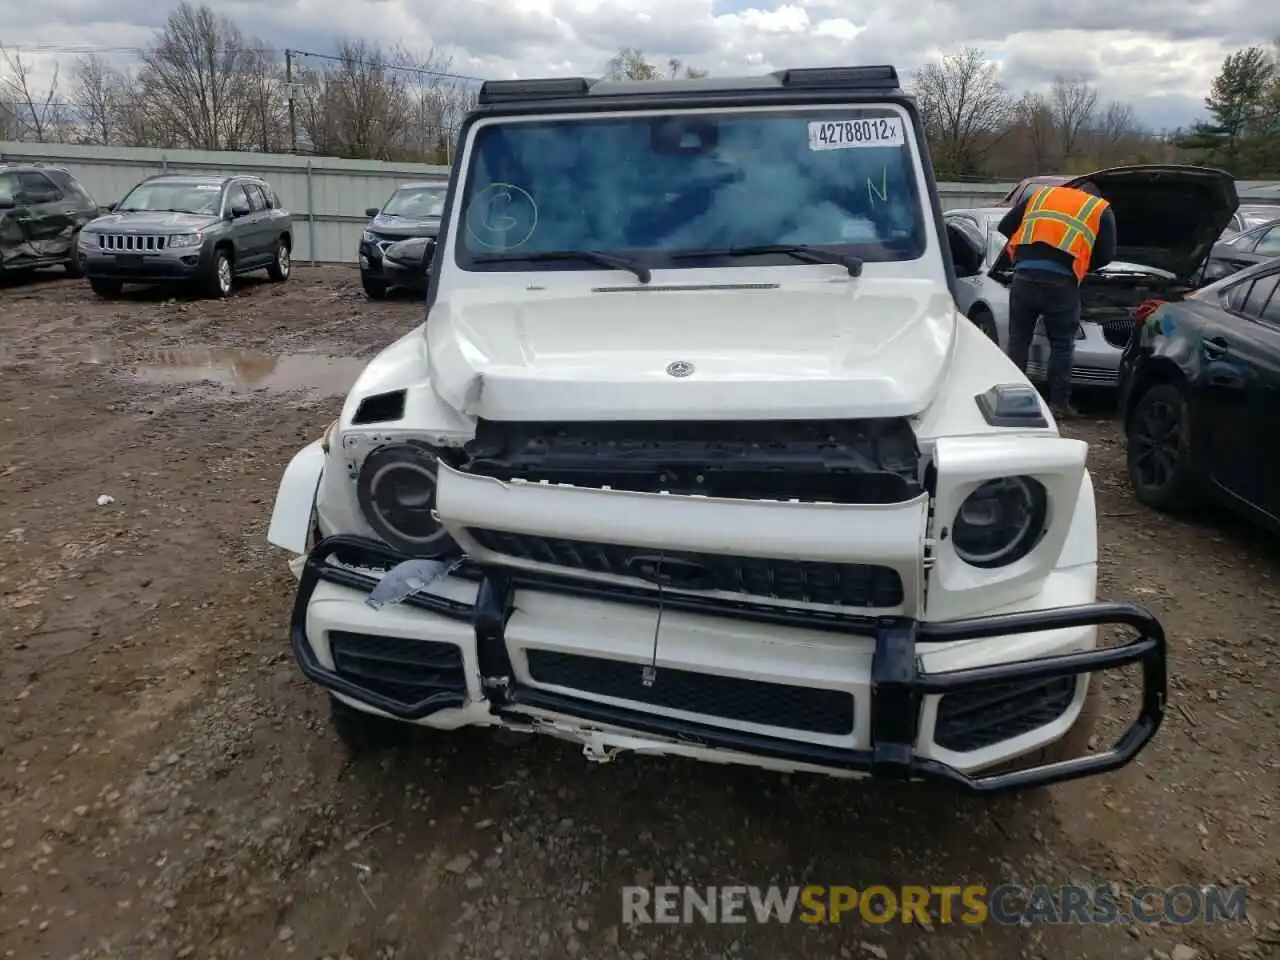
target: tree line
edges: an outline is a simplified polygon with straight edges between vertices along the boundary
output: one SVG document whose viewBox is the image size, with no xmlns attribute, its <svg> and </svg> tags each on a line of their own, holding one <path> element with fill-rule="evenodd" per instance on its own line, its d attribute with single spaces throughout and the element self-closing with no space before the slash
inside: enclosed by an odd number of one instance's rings
<svg viewBox="0 0 1280 960">
<path fill-rule="evenodd" d="M 208 6 L 182 2 L 128 68 L 115 67 L 100 54 L 85 54 L 41 85 L 35 81 L 29 60 L 0 46 L 0 139 L 189 149 L 300 152 L 352 158 L 449 162 L 461 120 L 474 105 L 480 80 L 452 72 L 448 57 L 350 39 L 339 42 L 333 53 L 278 52 Z M 1127 103 L 1102 100 L 1097 86 L 1082 76 L 1057 76 L 1047 91 L 1018 93 L 1003 84 L 998 66 L 976 47 L 943 57 L 905 79 L 920 103 L 937 177 L 946 180 L 1009 180 L 1042 173 L 1076 173 L 1120 163 L 1193 162 L 1222 167 L 1242 179 L 1280 178 L 1280 40 L 1228 55 L 1205 100 L 1206 120 L 1186 129 L 1153 131 L 1143 127 Z M 675 59 L 653 64 L 640 49 L 625 47 L 603 66 L 604 76 L 641 80 L 706 76 L 706 72 Z"/>
</svg>

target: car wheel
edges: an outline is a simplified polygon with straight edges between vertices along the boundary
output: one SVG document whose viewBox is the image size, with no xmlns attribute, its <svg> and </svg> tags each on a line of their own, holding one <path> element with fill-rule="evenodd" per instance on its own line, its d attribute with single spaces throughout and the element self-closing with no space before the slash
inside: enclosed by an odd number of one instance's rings
<svg viewBox="0 0 1280 960">
<path fill-rule="evenodd" d="M 405 744 L 412 730 L 410 724 L 368 713 L 351 706 L 330 694 L 330 726 L 345 748 L 354 756 L 373 753 Z"/>
<path fill-rule="evenodd" d="M 364 291 L 370 300 L 381 300 L 385 298 L 387 293 L 388 288 L 387 284 L 383 281 L 362 277 L 362 284 Z"/>
<path fill-rule="evenodd" d="M 65 265 L 65 270 L 68 277 L 75 279 L 83 278 L 83 269 L 78 257 L 79 231 L 76 231 L 72 236 L 69 257 Z"/>
<path fill-rule="evenodd" d="M 233 271 L 231 258 L 225 250 L 217 250 L 215 253 L 213 267 L 208 282 L 209 291 L 212 296 L 219 299 L 228 297 L 232 293 L 233 285 Z"/>
<path fill-rule="evenodd" d="M 93 293 L 100 297 L 109 298 L 117 296 L 121 293 L 123 286 L 123 282 L 115 280 L 96 278 L 91 278 L 89 281 L 90 287 Z"/>
<path fill-rule="evenodd" d="M 994 317 L 990 311 L 984 308 L 977 308 L 971 313 L 970 318 L 973 323 L 995 343 L 999 346 L 999 338 Z"/>
<path fill-rule="evenodd" d="M 274 261 L 268 268 L 268 274 L 271 280 L 277 282 L 283 282 L 289 278 L 291 270 L 291 252 L 289 246 L 283 238 L 277 241 Z"/>
<path fill-rule="evenodd" d="M 1190 412 L 1185 395 L 1176 384 L 1161 383 L 1150 388 L 1139 397 L 1126 424 L 1127 456 L 1128 473 L 1135 497 L 1139 502 L 1158 510 L 1169 511 L 1185 506 L 1191 500 L 1192 488 Z"/>
</svg>

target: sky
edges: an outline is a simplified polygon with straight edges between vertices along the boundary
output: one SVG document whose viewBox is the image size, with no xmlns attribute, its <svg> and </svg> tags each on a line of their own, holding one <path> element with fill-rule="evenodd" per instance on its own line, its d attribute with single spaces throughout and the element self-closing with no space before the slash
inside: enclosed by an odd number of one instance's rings
<svg viewBox="0 0 1280 960">
<path fill-rule="evenodd" d="M 450 57 L 453 72 L 487 78 L 598 74 L 620 46 L 640 47 L 651 62 L 665 63 L 671 56 L 717 75 L 753 74 L 786 67 L 893 63 L 905 78 L 926 61 L 968 46 L 978 47 L 999 64 L 1006 83 L 1014 91 L 1046 88 L 1056 73 L 1085 78 L 1099 87 L 1101 100 L 1129 101 L 1144 124 L 1155 130 L 1187 124 L 1204 115 L 1203 98 L 1224 57 L 1235 48 L 1268 43 L 1280 35 L 1280 4 L 1257 0 L 1015 0 L 680 0 L 275 0 L 220 0 L 212 6 L 271 47 L 331 53 L 342 36 L 405 46 Z M 174 5 L 152 0 L 45 0 L 37 5 L 0 0 L 0 44 L 22 49 L 41 77 L 48 77 L 59 58 L 67 75 L 76 50 L 145 46 Z M 119 48 L 111 57 L 117 63 L 131 55 Z"/>
</svg>

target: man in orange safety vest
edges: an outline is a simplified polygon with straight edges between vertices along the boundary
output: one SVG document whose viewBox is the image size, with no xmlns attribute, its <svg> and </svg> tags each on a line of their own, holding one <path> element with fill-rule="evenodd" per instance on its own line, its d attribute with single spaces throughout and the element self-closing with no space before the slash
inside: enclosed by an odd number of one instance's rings
<svg viewBox="0 0 1280 960">
<path fill-rule="evenodd" d="M 1109 264 L 1116 254 L 1116 223 L 1111 207 L 1094 184 L 1087 182 L 1076 187 L 1046 186 L 1014 207 L 1001 219 L 997 230 L 1009 239 L 1008 252 L 1015 267 L 1010 289 L 1008 355 L 1025 374 L 1036 324 L 1041 318 L 1050 347 L 1047 375 L 1051 410 L 1058 419 L 1077 415 L 1070 403 L 1071 369 L 1081 310 L 1080 286 L 1086 274 Z"/>
</svg>

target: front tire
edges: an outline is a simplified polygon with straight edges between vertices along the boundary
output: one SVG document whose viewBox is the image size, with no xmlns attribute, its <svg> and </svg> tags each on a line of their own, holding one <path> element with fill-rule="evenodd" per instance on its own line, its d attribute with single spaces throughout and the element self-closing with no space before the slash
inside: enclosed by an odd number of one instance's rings
<svg viewBox="0 0 1280 960">
<path fill-rule="evenodd" d="M 410 731 L 408 724 L 365 712 L 349 705 L 330 694 L 330 725 L 344 747 L 353 757 L 381 752 L 406 743 Z"/>
<path fill-rule="evenodd" d="M 1141 503 L 1154 509 L 1167 512 L 1187 507 L 1193 497 L 1191 429 L 1190 410 L 1185 394 L 1177 384 L 1161 383 L 1151 387 L 1138 398 L 1126 423 L 1127 468 L 1135 498 Z"/>
<path fill-rule="evenodd" d="M 267 270 L 270 279 L 274 282 L 284 282 L 289 278 L 291 271 L 291 249 L 283 237 L 277 241 L 274 260 Z"/>
<path fill-rule="evenodd" d="M 117 296 L 122 292 L 123 284 L 121 281 L 101 278 L 91 278 L 88 282 L 93 293 L 102 298 L 112 298 Z"/>
<path fill-rule="evenodd" d="M 993 314 L 985 308 L 976 308 L 970 316 L 972 322 L 995 343 L 999 346 L 999 337 Z"/>
<path fill-rule="evenodd" d="M 208 294 L 216 299 L 223 299 L 228 297 L 232 294 L 234 273 L 231 259 L 226 249 L 220 249 L 215 252 L 211 273 L 207 282 Z"/>
<path fill-rule="evenodd" d="M 372 300 L 384 300 L 387 294 L 388 286 L 384 281 L 366 277 L 362 275 L 362 287 L 368 298 Z"/>
<path fill-rule="evenodd" d="M 80 234 L 77 230 L 72 236 L 69 257 L 65 265 L 66 274 L 69 278 L 78 279 L 84 277 L 83 269 L 78 256 L 78 249 Z"/>
</svg>

